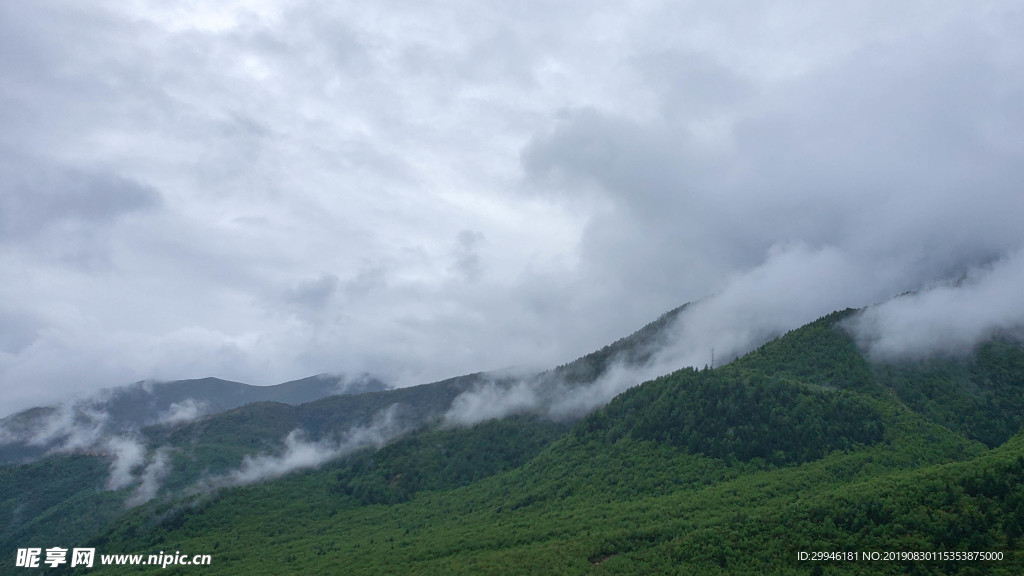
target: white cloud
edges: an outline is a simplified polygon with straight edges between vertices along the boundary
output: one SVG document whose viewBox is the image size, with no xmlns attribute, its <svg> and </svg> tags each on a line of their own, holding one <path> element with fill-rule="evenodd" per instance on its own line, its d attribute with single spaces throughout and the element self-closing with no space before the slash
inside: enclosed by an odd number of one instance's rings
<svg viewBox="0 0 1024 576">
<path fill-rule="evenodd" d="M 12 429 L 11 425 L 5 427 L 9 441 L 23 442 L 29 445 L 48 448 L 60 452 L 67 452 L 92 447 L 105 437 L 107 422 L 110 417 L 107 413 L 92 406 L 87 402 L 66 402 L 34 415 L 18 429 Z"/>
<path fill-rule="evenodd" d="M 503 418 L 517 413 L 534 412 L 541 406 L 542 400 L 540 395 L 533 385 L 525 381 L 521 381 L 508 386 L 502 386 L 488 381 L 469 391 L 462 393 L 454 399 L 444 418 L 447 424 L 459 426 L 469 426 L 486 420 Z"/>
<path fill-rule="evenodd" d="M 962 354 L 972 349 L 976 344 L 997 334 L 1021 336 L 1024 329 L 1024 252 L 1019 252 L 986 266 L 975 269 L 955 283 L 936 286 L 897 298 L 865 310 L 845 323 L 875 360 L 889 360 L 910 357 L 921 357 L 931 353 Z"/>
<path fill-rule="evenodd" d="M 124 504 L 129 507 L 135 507 L 151 500 L 157 495 L 164 477 L 171 471 L 171 465 L 169 449 L 162 448 L 155 451 L 149 462 L 139 475 L 140 482 Z"/>
<path fill-rule="evenodd" d="M 305 431 L 295 429 L 284 438 L 284 452 L 274 455 L 246 456 L 239 468 L 223 475 L 205 479 L 196 485 L 199 490 L 251 484 L 280 477 L 294 471 L 318 467 L 324 463 L 363 448 L 380 447 L 404 431 L 396 419 L 397 404 L 379 412 L 367 425 L 356 425 L 347 430 L 339 440 L 322 439 L 315 441 L 308 440 Z"/>
<path fill-rule="evenodd" d="M 123 437 L 111 437 L 106 440 L 104 447 L 112 456 L 113 460 L 111 464 L 109 477 L 106 485 L 108 490 L 118 490 L 132 484 L 137 480 L 133 472 L 145 462 L 146 448 L 136 440 Z"/>
<path fill-rule="evenodd" d="M 206 403 L 197 401 L 192 398 L 188 398 L 180 402 L 175 402 L 170 405 L 167 410 L 160 413 L 157 417 L 156 424 L 172 425 L 192 421 L 206 413 L 208 409 Z"/>
</svg>

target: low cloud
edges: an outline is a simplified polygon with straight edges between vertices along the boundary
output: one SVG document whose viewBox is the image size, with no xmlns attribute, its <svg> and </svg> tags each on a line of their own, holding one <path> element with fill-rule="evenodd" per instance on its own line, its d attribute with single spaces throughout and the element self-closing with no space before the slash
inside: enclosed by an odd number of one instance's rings
<svg viewBox="0 0 1024 576">
<path fill-rule="evenodd" d="M 605 405 L 619 394 L 630 388 L 660 375 L 653 370 L 651 365 L 633 366 L 620 362 L 612 364 L 595 382 L 585 386 L 573 387 L 564 387 L 551 404 L 545 407 L 547 416 L 556 420 L 578 418 Z"/>
<path fill-rule="evenodd" d="M 663 374 L 661 366 L 650 362 L 639 364 L 620 359 L 614 359 L 596 379 L 587 383 L 567 383 L 551 372 L 534 377 L 512 380 L 505 378 L 488 381 L 456 397 L 444 417 L 444 424 L 452 426 L 471 426 L 480 422 L 526 413 L 537 414 L 553 420 L 575 419 L 603 406 L 625 390 Z"/>
<path fill-rule="evenodd" d="M 191 421 L 207 413 L 208 409 L 208 403 L 197 401 L 191 397 L 180 402 L 174 402 L 167 409 L 158 415 L 155 424 L 168 425 L 178 424 Z"/>
<path fill-rule="evenodd" d="M 867 270 L 865 263 L 831 247 L 813 248 L 799 242 L 772 246 L 764 263 L 744 273 L 734 275 L 718 293 L 686 306 L 649 346 L 650 356 L 645 362 L 629 361 L 625 358 L 614 358 L 594 381 L 582 384 L 570 384 L 548 377 L 520 379 L 513 384 L 490 382 L 457 397 L 446 416 L 446 421 L 455 425 L 469 425 L 485 420 L 525 412 L 539 413 L 554 419 L 575 418 L 601 407 L 617 395 L 633 386 L 685 367 L 718 366 L 731 361 L 769 340 L 837 309 L 866 305 L 886 294 L 891 278 L 877 277 L 882 287 L 865 285 L 856 280 Z"/>
<path fill-rule="evenodd" d="M 715 365 L 720 365 L 746 353 L 769 340 L 836 310 L 864 306 L 888 297 L 900 285 L 895 276 L 875 269 L 873 283 L 865 284 L 859 280 L 871 271 L 873 266 L 834 247 L 813 248 L 804 244 L 784 244 L 772 247 L 765 262 L 747 272 L 733 276 L 721 291 L 687 307 L 667 333 L 652 363 L 656 372 L 664 373 L 687 366 L 700 367 L 712 364 L 712 349 L 715 356 Z"/>
<path fill-rule="evenodd" d="M 1024 252 L 1018 252 L 984 266 L 974 268 L 958 280 L 893 299 L 887 297 L 898 285 L 899 276 L 831 247 L 813 249 L 800 243 L 774 246 L 764 264 L 732 278 L 720 292 L 687 306 L 661 335 L 649 360 L 639 365 L 615 358 L 594 382 L 572 385 L 549 378 L 519 379 L 510 384 L 496 379 L 456 397 L 444 420 L 453 425 L 471 425 L 484 420 L 529 412 L 557 419 L 577 417 L 598 408 L 628 388 L 685 367 L 720 366 L 793 329 L 839 309 L 863 306 L 863 311 L 844 324 L 873 359 L 885 359 L 941 353 L 966 353 L 978 343 L 996 334 L 1024 335 Z M 858 279 L 874 271 L 873 284 L 866 284 Z"/>
<path fill-rule="evenodd" d="M 109 414 L 83 402 L 62 404 L 51 408 L 44 408 L 30 415 L 8 418 L 0 426 L 0 444 L 19 443 L 56 452 L 66 452 L 93 447 L 105 436 Z"/>
<path fill-rule="evenodd" d="M 458 426 L 469 426 L 486 420 L 503 418 L 515 414 L 535 411 L 541 403 L 541 395 L 535 384 L 527 381 L 520 381 L 507 387 L 494 382 L 485 382 L 472 390 L 461 394 L 454 399 L 444 418 L 446 424 Z"/>
<path fill-rule="evenodd" d="M 284 440 L 285 450 L 279 455 L 246 456 L 240 468 L 228 474 L 222 485 L 230 486 L 245 485 L 276 478 L 295 470 L 318 467 L 322 463 L 341 455 L 342 451 L 341 446 L 326 442 L 310 442 L 303 430 L 292 430 Z"/>
<path fill-rule="evenodd" d="M 145 462 L 146 448 L 139 442 L 130 438 L 115 437 L 109 439 L 104 443 L 104 447 L 111 455 L 113 459 L 108 480 L 106 484 L 108 490 L 118 490 L 128 486 L 136 481 L 133 472 Z"/>
<path fill-rule="evenodd" d="M 297 428 L 285 436 L 283 453 L 275 455 L 246 456 L 238 469 L 222 475 L 202 481 L 196 487 L 201 491 L 211 489 L 251 484 L 277 478 L 298 470 L 315 468 L 326 462 L 364 448 L 382 446 L 403 432 L 404 428 L 397 422 L 396 415 L 398 405 L 394 404 L 376 414 L 369 424 L 362 426 L 353 426 L 337 441 L 323 439 L 314 441 L 307 438 L 307 433 Z"/>
<path fill-rule="evenodd" d="M 873 359 L 884 361 L 902 358 L 919 358 L 933 353 L 960 354 L 968 352 L 977 344 L 997 334 L 1021 336 L 1024 331 L 1024 250 L 986 266 L 974 269 L 957 281 L 908 294 L 867 309 L 845 323 Z"/>
<path fill-rule="evenodd" d="M 126 506 L 130 508 L 140 505 L 154 498 L 160 489 L 163 478 L 171 471 L 169 449 L 165 447 L 155 451 L 150 461 L 140 475 L 140 483 L 125 502 Z"/>
<path fill-rule="evenodd" d="M 104 454 L 111 460 L 105 486 L 106 490 L 120 490 L 138 484 L 125 502 L 129 508 L 151 500 L 159 490 L 162 480 L 170 470 L 169 448 L 163 447 L 151 452 L 142 440 L 133 433 L 116 435 L 109 427 L 111 415 L 93 404 L 110 395 L 111 391 L 103 391 L 91 399 L 58 405 L 27 417 L 11 417 L 0 426 L 0 444 L 20 444 L 42 448 L 48 453 L 87 452 Z M 168 421 L 179 421 L 194 411 L 195 402 L 168 411 Z"/>
<path fill-rule="evenodd" d="M 160 489 L 163 478 L 171 471 L 170 448 L 162 447 L 150 453 L 144 445 L 134 438 L 122 437 L 108 438 L 103 447 L 113 456 L 108 480 L 106 486 L 108 490 L 119 490 L 137 484 L 125 502 L 125 506 L 131 508 L 147 502 L 155 497 Z"/>
</svg>

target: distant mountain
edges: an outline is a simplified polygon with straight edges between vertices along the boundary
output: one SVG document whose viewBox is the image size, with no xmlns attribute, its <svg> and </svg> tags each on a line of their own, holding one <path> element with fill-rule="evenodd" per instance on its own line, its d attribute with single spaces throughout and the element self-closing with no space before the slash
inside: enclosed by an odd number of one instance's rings
<svg viewBox="0 0 1024 576">
<path fill-rule="evenodd" d="M 336 375 L 323 374 L 270 386 L 256 386 L 213 378 L 153 383 L 140 382 L 128 387 L 115 389 L 111 397 L 98 406 L 111 416 L 115 428 L 123 429 L 153 424 L 187 421 L 194 411 L 201 415 L 218 413 L 251 403 L 268 401 L 296 405 L 333 395 L 356 394 L 386 390 L 387 386 L 379 380 L 368 375 L 352 378 Z"/>
<path fill-rule="evenodd" d="M 29 409 L 0 420 L 0 464 L 37 458 L 54 449 L 64 448 L 71 450 L 90 447 L 93 442 L 106 435 L 114 435 L 141 429 L 147 426 L 180 424 L 202 416 L 220 413 L 254 402 L 276 402 L 295 405 L 334 395 L 357 394 L 386 390 L 388 386 L 368 374 L 356 377 L 322 374 L 271 386 L 256 386 L 214 378 L 207 378 L 159 382 L 145 381 L 122 387 L 107 389 L 94 396 L 55 406 Z"/>
</svg>

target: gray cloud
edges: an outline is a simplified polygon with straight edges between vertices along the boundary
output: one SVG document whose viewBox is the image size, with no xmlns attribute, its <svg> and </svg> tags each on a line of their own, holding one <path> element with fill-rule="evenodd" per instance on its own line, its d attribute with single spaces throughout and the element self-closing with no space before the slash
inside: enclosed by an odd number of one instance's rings
<svg viewBox="0 0 1024 576">
<path fill-rule="evenodd" d="M 0 158 L 0 218 L 0 236 L 7 240 L 43 232 L 48 227 L 62 225 L 109 225 L 110 221 L 121 215 L 158 206 L 161 198 L 156 191 L 113 174 L 100 172 L 90 172 L 54 166 L 41 166 L 31 159 L 19 158 L 7 154 Z"/>
<path fill-rule="evenodd" d="M 287 291 L 285 298 L 292 306 L 297 316 L 312 323 L 319 323 L 339 288 L 340 281 L 336 275 L 328 273 L 324 273 L 316 278 L 298 283 Z"/>
<path fill-rule="evenodd" d="M 469 282 L 477 281 L 483 273 L 483 266 L 480 254 L 480 246 L 485 240 L 484 235 L 479 232 L 467 230 L 461 230 L 457 236 L 457 242 L 454 252 L 455 262 L 450 269 Z"/>
<path fill-rule="evenodd" d="M 115 224 L 128 216 L 154 210 L 161 205 L 161 196 L 155 189 L 107 171 L 74 168 L 8 151 L 0 154 L 0 242 L 20 249 L 31 258 L 54 261 L 65 266 L 88 269 L 109 268 L 112 245 L 116 239 Z"/>
<path fill-rule="evenodd" d="M 708 347 L 729 355 L 835 307 L 863 306 L 905 291 L 938 285 L 1014 257 L 1022 248 L 1024 126 L 1022 12 L 1014 3 L 870 2 L 810 9 L 792 2 L 689 4 L 670 3 L 461 6 L 430 2 L 400 7 L 306 2 L 172 8 L 152 1 L 113 7 L 43 2 L 4 4 L 0 20 L 0 167 L 8 177 L 0 187 L 0 274 L 20 280 L 0 286 L 1 316 L 19 319 L 0 326 L 0 390 L 10 411 L 118 383 L 212 375 L 264 385 L 323 372 L 372 372 L 405 384 L 504 367 L 550 367 L 604 345 L 680 303 L 701 300 L 664 366 L 704 362 Z M 987 317 L 1018 313 L 1010 302 Z"/>
<path fill-rule="evenodd" d="M 0 309 L 0 324 L 3 328 L 0 332 L 0 350 L 13 354 L 21 352 L 39 336 L 38 319 L 16 310 L 6 310 Z"/>
</svg>

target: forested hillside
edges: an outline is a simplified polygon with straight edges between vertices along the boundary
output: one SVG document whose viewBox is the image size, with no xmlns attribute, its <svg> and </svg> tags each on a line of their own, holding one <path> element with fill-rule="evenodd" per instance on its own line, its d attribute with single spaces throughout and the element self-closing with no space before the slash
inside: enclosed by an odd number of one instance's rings
<svg viewBox="0 0 1024 576">
<path fill-rule="evenodd" d="M 338 491 L 369 503 L 403 501 L 416 491 L 461 485 L 519 466 L 568 429 L 573 418 L 554 421 L 526 414 L 470 428 L 446 425 L 445 416 L 458 396 L 486 386 L 498 391 L 522 381 L 517 377 L 477 373 L 402 389 L 382 390 L 379 381 L 366 377 L 345 381 L 317 376 L 264 389 L 212 379 L 172 382 L 148 390 L 140 384 L 115 393 L 103 405 L 87 406 L 84 421 L 76 411 L 61 415 L 51 408 L 28 411 L 4 421 L 23 431 L 56 426 L 59 432 L 52 443 L 38 446 L 21 441 L 0 445 L 18 460 L 57 452 L 44 461 L 0 468 L 0 514 L 11 520 L 0 524 L 0 547 L 20 547 L 26 542 L 48 542 L 57 539 L 81 542 L 100 535 L 130 508 L 155 498 L 172 501 L 202 492 L 264 480 L 294 469 L 305 469 L 370 446 L 345 461 L 348 472 Z M 684 307 L 679 307 L 612 344 L 551 371 L 525 377 L 540 395 L 565 386 L 584 386 L 601 377 L 613 364 L 639 366 L 649 359 Z M 139 427 L 146 419 L 178 401 L 206 397 L 209 410 L 246 397 L 263 400 L 219 413 Z M 298 405 L 264 399 L 295 400 L 303 394 L 321 395 L 327 387 L 344 385 L 345 393 Z M 110 422 L 129 423 L 129 428 L 107 426 Z M 379 454 L 375 450 L 397 438 Z M 71 447 L 53 450 L 62 443 Z"/>
<path fill-rule="evenodd" d="M 164 551 L 213 555 L 210 567 L 167 567 L 170 574 L 296 573 L 693 574 L 1019 574 L 1024 567 L 1020 550 L 1024 531 L 1024 441 L 1019 422 L 1024 373 L 1024 347 L 1011 339 L 995 339 L 964 355 L 882 364 L 869 362 L 841 325 L 851 310 L 832 314 L 771 342 L 728 365 L 713 369 L 684 369 L 627 390 L 609 404 L 572 424 L 527 415 L 458 428 L 427 421 L 380 451 L 372 447 L 320 467 L 259 484 L 152 501 L 131 511 L 89 544 L 104 553 L 157 553 Z M 800 560 L 799 552 L 857 552 L 857 560 Z M 1002 559 L 960 560 L 943 552 L 994 552 Z M 863 555 L 872 552 L 929 553 L 874 560 Z M 92 570 L 97 574 L 136 573 L 137 569 L 109 566 Z"/>
</svg>

